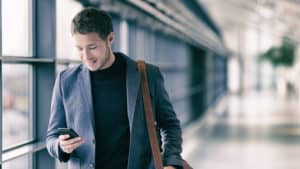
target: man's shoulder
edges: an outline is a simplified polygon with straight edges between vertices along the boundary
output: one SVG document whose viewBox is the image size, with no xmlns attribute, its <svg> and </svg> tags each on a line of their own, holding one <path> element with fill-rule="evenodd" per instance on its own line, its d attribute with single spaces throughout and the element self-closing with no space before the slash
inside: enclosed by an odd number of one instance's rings
<svg viewBox="0 0 300 169">
<path fill-rule="evenodd" d="M 155 75 L 154 76 L 158 73 L 160 73 L 159 67 L 158 66 L 144 60 L 145 64 L 146 64 L 146 67 L 147 73 L 151 76 Z M 120 56 L 124 58 L 126 63 L 127 63 L 127 66 L 132 66 L 136 65 L 137 68 L 137 61 L 138 61 L 142 59 L 133 59 L 126 55 L 120 52 L 115 52 L 113 53 L 117 56 Z"/>
<path fill-rule="evenodd" d="M 152 86 L 154 82 L 155 82 L 160 79 L 161 75 L 160 71 L 159 66 L 155 65 L 151 63 L 147 63 L 146 61 L 146 70 L 148 78 L 149 85 Z"/>
<path fill-rule="evenodd" d="M 134 59 L 120 52 L 115 52 L 113 53 L 117 56 L 120 56 L 124 58 L 126 63 L 127 63 L 127 67 L 129 63 L 130 67 L 132 65 L 136 65 L 137 67 L 137 61 L 141 60 L 143 59 Z M 159 70 L 158 66 L 155 65 L 151 63 L 144 60 L 144 61 L 146 65 L 147 72 L 152 72 L 150 73 L 156 72 L 160 71 Z"/>
<path fill-rule="evenodd" d="M 160 70 L 158 65 L 155 65 L 151 63 L 146 62 L 146 68 L 148 77 L 152 80 L 157 77 L 160 76 Z"/>
<path fill-rule="evenodd" d="M 81 72 L 83 68 L 83 65 L 81 64 L 67 68 L 60 72 L 60 75 L 61 79 L 67 79 L 76 77 Z"/>
<path fill-rule="evenodd" d="M 159 71 L 159 67 L 158 66 L 151 63 L 146 62 L 146 67 L 149 72 L 155 72 Z"/>
</svg>

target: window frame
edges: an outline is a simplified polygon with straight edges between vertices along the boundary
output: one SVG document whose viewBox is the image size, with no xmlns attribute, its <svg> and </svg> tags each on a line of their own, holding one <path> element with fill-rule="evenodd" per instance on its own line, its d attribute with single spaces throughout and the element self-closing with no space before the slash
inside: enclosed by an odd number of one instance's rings
<svg viewBox="0 0 300 169">
<path fill-rule="evenodd" d="M 0 60 L 0 80 L 2 81 L 2 64 L 24 64 L 29 66 L 30 89 L 29 96 L 30 98 L 29 111 L 31 111 L 31 122 L 30 124 L 32 128 L 32 139 L 4 150 L 2 150 L 2 139 L 0 139 L 0 148 L 1 154 L 0 161 L 0 168 L 3 163 L 10 162 L 15 159 L 28 155 L 33 169 L 38 168 L 52 169 L 55 168 L 55 160 L 51 157 L 49 155 L 46 149 L 45 142 L 45 135 L 47 128 L 50 112 L 50 103 L 52 94 L 52 90 L 44 90 L 53 88 L 55 77 L 55 65 L 57 61 L 55 58 L 55 26 L 56 28 L 55 19 L 55 1 L 41 0 L 31 0 L 31 4 L 28 5 L 32 14 L 29 20 L 32 27 L 32 33 L 29 35 L 32 39 L 32 56 L 3 56 L 2 51 L 2 31 L 0 31 L 0 48 L 1 55 Z M 1 126 L 0 138 L 3 138 L 2 127 L 2 110 L 1 108 L 0 117 L 0 128 Z M 0 85 L 1 101 L 2 99 L 2 83 Z M 0 30 L 2 29 L 1 22 L 0 23 Z M 0 10 L 2 10 L 1 5 L 0 1 Z M 2 12 L 1 14 L 0 21 L 2 18 Z M 2 108 L 2 101 L 1 103 L 0 102 Z"/>
</svg>

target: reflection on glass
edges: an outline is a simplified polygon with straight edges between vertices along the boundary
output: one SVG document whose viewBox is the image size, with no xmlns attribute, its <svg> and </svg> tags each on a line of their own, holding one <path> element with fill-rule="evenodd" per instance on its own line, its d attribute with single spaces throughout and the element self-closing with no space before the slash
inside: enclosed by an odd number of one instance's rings
<svg viewBox="0 0 300 169">
<path fill-rule="evenodd" d="M 30 67 L 28 65 L 18 64 L 3 64 L 2 70 L 3 82 L 3 129 L 2 127 L 3 133 L 3 149 L 7 149 L 9 147 L 14 146 L 18 144 L 21 144 L 32 139 L 32 131 L 31 120 L 32 114 L 29 107 L 30 103 L 30 75 L 29 71 Z"/>
<path fill-rule="evenodd" d="M 2 49 L 3 55 L 8 56 L 32 56 L 32 0 L 2 0 L 1 8 L 2 14 L 1 12 L 2 20 Z"/>
<path fill-rule="evenodd" d="M 28 156 L 24 156 L 14 159 L 14 160 L 3 163 L 2 169 L 32 169 L 32 155 L 26 155 Z"/>
</svg>

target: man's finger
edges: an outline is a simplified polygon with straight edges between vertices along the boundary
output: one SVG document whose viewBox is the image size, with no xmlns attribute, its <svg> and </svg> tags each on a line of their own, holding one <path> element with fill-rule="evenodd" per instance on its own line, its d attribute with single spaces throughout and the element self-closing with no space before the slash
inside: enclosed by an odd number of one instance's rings
<svg viewBox="0 0 300 169">
<path fill-rule="evenodd" d="M 83 140 L 77 142 L 76 143 L 67 145 L 63 147 L 63 149 L 66 153 L 66 151 L 69 153 L 73 152 L 74 150 L 80 146 L 83 142 Z"/>
<path fill-rule="evenodd" d="M 63 149 L 64 152 L 70 154 L 74 151 L 70 149 Z"/>
<path fill-rule="evenodd" d="M 65 140 L 60 142 L 64 143 L 62 144 L 64 145 L 68 145 L 73 144 L 77 142 L 83 140 L 79 137 L 76 137 L 76 138 Z"/>
<path fill-rule="evenodd" d="M 59 138 L 59 140 L 65 140 L 69 138 L 71 136 L 67 135 L 60 135 Z"/>
<path fill-rule="evenodd" d="M 84 142 L 80 141 L 78 142 L 64 146 L 64 148 L 69 149 L 75 149 L 80 146 L 80 145 Z"/>
<path fill-rule="evenodd" d="M 81 140 L 73 144 L 74 145 L 74 149 L 78 148 L 82 143 L 83 145 L 83 140 Z"/>
</svg>

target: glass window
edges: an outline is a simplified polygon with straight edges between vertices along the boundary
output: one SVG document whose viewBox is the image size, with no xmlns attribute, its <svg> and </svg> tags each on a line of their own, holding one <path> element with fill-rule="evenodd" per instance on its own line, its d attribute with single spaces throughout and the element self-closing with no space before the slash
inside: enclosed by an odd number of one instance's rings
<svg viewBox="0 0 300 169">
<path fill-rule="evenodd" d="M 128 40 L 129 42 L 128 35 L 128 24 L 126 20 L 122 20 L 120 24 L 119 30 L 120 30 L 119 36 L 121 37 L 119 37 L 120 41 L 120 52 L 121 52 L 127 55 L 129 54 L 129 47 L 128 47 L 129 45 Z"/>
<path fill-rule="evenodd" d="M 31 169 L 33 168 L 32 161 L 33 161 L 32 159 L 32 155 L 25 155 L 27 156 L 23 156 L 7 162 L 3 163 L 2 169 Z"/>
<path fill-rule="evenodd" d="M 3 84 L 3 129 L 3 149 L 6 149 L 32 140 L 33 135 L 32 128 L 32 113 L 30 105 L 31 105 L 31 98 L 30 96 L 31 92 L 30 88 L 31 76 L 30 72 L 31 67 L 29 65 L 21 64 L 3 64 L 2 68 Z"/>
<path fill-rule="evenodd" d="M 120 45 L 121 41 L 120 40 L 120 25 L 121 21 L 120 17 L 116 16 L 117 15 L 110 14 L 112 18 L 113 29 L 115 36 L 114 42 L 113 42 L 112 46 L 112 50 L 115 51 L 120 51 Z"/>
<path fill-rule="evenodd" d="M 68 0 L 57 0 L 56 3 L 56 52 L 57 58 L 66 59 L 76 60 L 80 60 L 78 53 L 74 45 L 70 30 L 72 18 L 83 8 L 81 4 L 77 2 Z"/>
<path fill-rule="evenodd" d="M 32 56 L 32 0 L 2 0 L 2 10 L 1 8 L 2 14 L 2 51 L 4 56 Z"/>
</svg>

